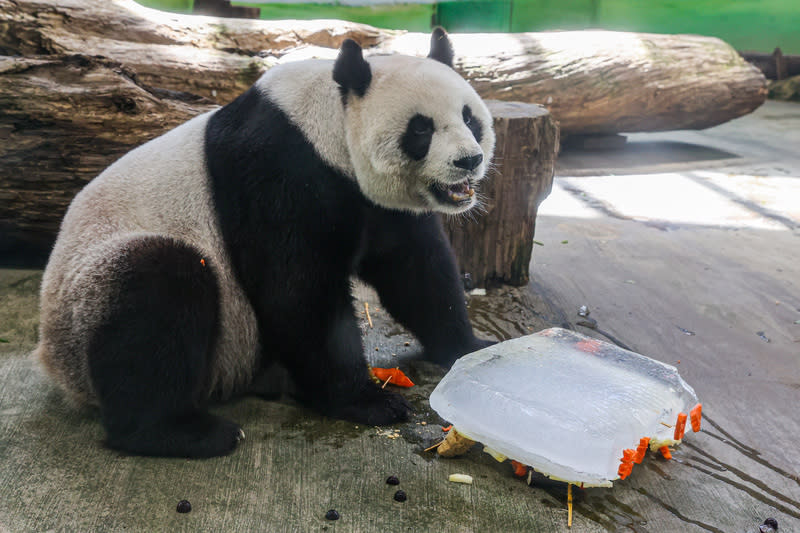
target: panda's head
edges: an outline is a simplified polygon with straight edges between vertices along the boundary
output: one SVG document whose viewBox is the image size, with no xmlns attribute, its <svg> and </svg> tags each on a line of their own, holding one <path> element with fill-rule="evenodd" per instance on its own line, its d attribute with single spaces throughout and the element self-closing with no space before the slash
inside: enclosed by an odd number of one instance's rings
<svg viewBox="0 0 800 533">
<path fill-rule="evenodd" d="M 348 149 L 358 183 L 365 196 L 382 207 L 417 212 L 435 211 L 454 214 L 470 209 L 477 203 L 476 187 L 485 175 L 493 153 L 495 140 L 490 113 L 477 93 L 452 68 L 452 47 L 444 31 L 439 28 L 433 32 L 429 58 L 394 55 L 363 58 L 361 48 L 352 40 L 345 40 L 334 66 L 333 77 L 339 87 L 345 107 L 345 126 Z"/>
</svg>

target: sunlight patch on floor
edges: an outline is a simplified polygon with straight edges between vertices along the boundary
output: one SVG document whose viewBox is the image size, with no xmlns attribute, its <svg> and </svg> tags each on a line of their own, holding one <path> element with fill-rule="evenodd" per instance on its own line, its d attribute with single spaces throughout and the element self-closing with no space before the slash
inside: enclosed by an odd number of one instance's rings
<svg viewBox="0 0 800 533">
<path fill-rule="evenodd" d="M 657 221 L 680 225 L 690 225 L 777 230 L 787 230 L 795 223 L 800 223 L 800 178 L 784 176 L 755 176 L 727 174 L 723 171 L 694 171 L 677 173 L 639 174 L 619 176 L 572 177 L 556 178 L 551 196 L 540 206 L 539 215 L 565 216 L 587 218 L 597 216 L 603 211 L 614 216 L 642 221 Z"/>
</svg>

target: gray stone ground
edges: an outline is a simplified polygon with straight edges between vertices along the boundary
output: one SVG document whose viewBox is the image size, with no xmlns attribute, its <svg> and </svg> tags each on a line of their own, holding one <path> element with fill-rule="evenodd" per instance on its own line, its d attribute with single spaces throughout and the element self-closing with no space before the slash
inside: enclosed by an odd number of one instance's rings
<svg viewBox="0 0 800 533">
<path fill-rule="evenodd" d="M 574 531 L 670 532 L 674 531 L 755 532 L 766 517 L 776 517 L 783 531 L 800 531 L 800 455 L 796 444 L 800 429 L 800 146 L 800 105 L 772 103 L 746 117 L 707 131 L 632 135 L 626 148 L 611 152 L 563 152 L 553 195 L 541 206 L 529 287 L 499 289 L 469 299 L 472 322 L 485 337 L 512 338 L 553 325 L 569 326 L 600 338 L 610 338 L 646 355 L 677 365 L 705 404 L 704 431 L 688 436 L 669 463 L 653 455 L 611 489 L 576 490 Z M 28 355 L 36 340 L 37 292 L 41 269 L 0 267 L 0 340 L 0 380 L 0 531 L 474 531 L 566 531 L 565 485 L 543 481 L 531 488 L 512 476 L 509 465 L 497 463 L 477 447 L 461 458 L 444 460 L 422 450 L 442 437 L 441 422 L 426 402 L 442 370 L 414 359 L 419 345 L 390 320 L 368 288 L 357 288 L 357 302 L 369 301 L 375 328 L 365 327 L 365 349 L 372 363 L 403 367 L 418 385 L 405 393 L 418 410 L 411 422 L 381 429 L 322 418 L 290 402 L 247 397 L 215 408 L 243 425 L 248 437 L 230 457 L 199 461 L 128 457 L 104 448 L 97 414 L 70 409 Z M 398 504 L 384 478 L 397 474 L 409 500 Z M 597 329 L 578 326 L 577 307 L 588 304 Z M 468 473 L 476 479 L 472 486 L 447 483 L 449 473 Z M 194 510 L 187 514 L 175 513 L 180 499 L 190 499 Z M 339 522 L 325 521 L 324 514 L 331 507 L 342 513 Z"/>
</svg>

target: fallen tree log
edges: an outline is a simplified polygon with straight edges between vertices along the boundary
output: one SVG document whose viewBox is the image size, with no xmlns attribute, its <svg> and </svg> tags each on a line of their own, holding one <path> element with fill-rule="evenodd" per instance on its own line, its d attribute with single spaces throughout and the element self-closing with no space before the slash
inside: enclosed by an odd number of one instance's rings
<svg viewBox="0 0 800 533">
<path fill-rule="evenodd" d="M 644 34 L 602 31 L 582 31 L 511 34 L 454 34 L 451 39 L 456 52 L 455 66 L 483 98 L 543 104 L 559 122 L 563 136 L 574 134 L 608 134 L 628 132 L 707 128 L 751 112 L 766 100 L 766 80 L 759 70 L 747 62 L 730 46 L 717 38 L 694 35 Z M 425 50 L 426 36 L 418 34 L 405 34 L 382 44 L 383 48 L 406 53 Z"/>
<path fill-rule="evenodd" d="M 343 40 L 351 37 L 363 46 L 382 52 L 427 53 L 428 34 L 405 34 L 342 21 L 268 21 L 171 14 L 145 8 L 129 0 L 0 0 L 0 233 L 50 243 L 69 200 L 86 182 L 127 150 L 216 105 L 227 103 L 251 85 L 260 74 L 276 63 L 314 56 L 332 57 Z M 722 41 L 708 37 L 629 34 L 609 32 L 566 32 L 451 36 L 458 54 L 456 67 L 484 97 L 543 104 L 560 123 L 563 136 L 575 133 L 607 133 L 707 127 L 749 112 L 762 103 L 766 94 L 764 76 Z"/>
</svg>

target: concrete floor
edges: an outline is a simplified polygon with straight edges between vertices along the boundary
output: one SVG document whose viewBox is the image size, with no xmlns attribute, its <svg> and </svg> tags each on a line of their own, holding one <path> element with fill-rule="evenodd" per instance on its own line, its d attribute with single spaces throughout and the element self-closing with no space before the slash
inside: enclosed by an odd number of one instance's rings
<svg viewBox="0 0 800 533">
<path fill-rule="evenodd" d="M 677 366 L 704 403 L 704 431 L 687 437 L 668 463 L 653 455 L 614 488 L 576 491 L 574 531 L 693 532 L 755 532 L 766 517 L 777 518 L 781 531 L 800 531 L 800 455 L 796 443 L 800 430 L 800 211 L 800 104 L 769 103 L 752 115 L 706 131 L 632 135 L 626 148 L 610 152 L 563 152 L 553 193 L 540 208 L 530 286 L 470 297 L 472 322 L 485 337 L 511 338 L 552 325 L 572 327 Z M 403 367 L 418 385 L 405 392 L 418 411 L 411 422 L 389 428 L 365 427 L 321 418 L 290 402 L 243 398 L 215 409 L 243 425 L 248 437 L 230 457 L 199 461 L 128 457 L 102 448 L 102 429 L 94 412 L 78 412 L 67 406 L 28 355 L 36 340 L 38 268 L 0 267 L 0 340 L 0 382 L 0 531 L 543 531 L 566 531 L 566 496 L 563 484 L 542 482 L 531 488 L 511 475 L 511 468 L 474 449 L 462 458 L 443 460 L 421 450 L 441 438 L 440 421 L 426 403 L 442 371 L 413 359 L 418 345 L 388 318 L 370 291 L 359 287 L 357 298 L 369 302 L 375 328 L 365 328 L 367 353 L 373 363 Z M 409 500 L 398 504 L 384 478 L 397 474 Z M 577 308 L 587 304 L 598 329 L 578 327 Z M 447 483 L 447 475 L 458 472 L 474 476 L 473 486 Z M 194 510 L 182 515 L 174 510 L 180 499 L 190 500 Z M 326 521 L 323 515 L 333 507 L 341 513 L 340 521 Z"/>
</svg>

